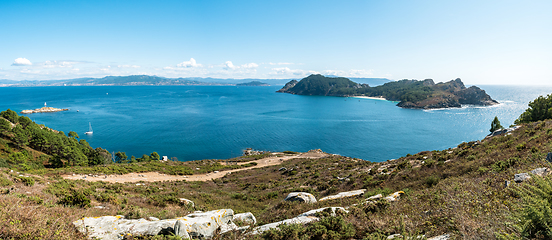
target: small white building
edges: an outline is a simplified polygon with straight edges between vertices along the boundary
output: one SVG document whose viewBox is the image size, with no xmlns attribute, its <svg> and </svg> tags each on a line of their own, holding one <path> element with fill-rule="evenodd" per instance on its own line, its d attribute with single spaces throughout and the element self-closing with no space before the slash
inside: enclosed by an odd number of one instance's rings
<svg viewBox="0 0 552 240">
<path fill-rule="evenodd" d="M 162 161 L 168 161 L 168 157 L 167 156 L 163 156 L 162 159 Z"/>
</svg>

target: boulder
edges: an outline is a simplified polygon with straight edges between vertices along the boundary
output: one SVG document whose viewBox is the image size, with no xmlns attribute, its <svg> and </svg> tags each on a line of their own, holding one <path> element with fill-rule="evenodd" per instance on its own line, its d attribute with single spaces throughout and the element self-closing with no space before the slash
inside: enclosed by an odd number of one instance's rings
<svg viewBox="0 0 552 240">
<path fill-rule="evenodd" d="M 320 219 L 316 217 L 300 216 L 302 217 L 297 217 L 273 223 L 266 224 L 258 227 L 254 228 L 251 233 L 252 234 L 254 235 L 263 233 L 263 232 L 277 227 L 282 224 L 306 224 L 314 221 L 318 221 Z"/>
<path fill-rule="evenodd" d="M 191 205 L 192 208 L 196 206 L 195 205 L 194 202 L 188 199 L 183 198 L 179 198 L 181 204 L 187 205 Z"/>
<path fill-rule="evenodd" d="M 288 194 L 288 196 L 283 200 L 288 201 L 296 201 L 308 203 L 316 203 L 317 201 L 315 197 L 312 194 L 304 192 L 292 192 Z"/>
<path fill-rule="evenodd" d="M 531 171 L 531 173 L 542 177 L 542 176 L 546 175 L 551 171 L 548 168 L 544 167 L 542 168 L 537 168 Z"/>
<path fill-rule="evenodd" d="M 403 236 L 400 234 L 392 234 L 394 235 L 389 235 L 386 239 L 390 240 L 393 239 L 403 239 Z"/>
<path fill-rule="evenodd" d="M 345 213 L 349 213 L 348 212 L 345 208 L 341 207 L 324 207 L 326 208 L 321 208 L 308 211 L 297 216 L 300 217 L 316 217 L 316 213 L 322 212 L 326 210 L 326 209 L 330 209 L 330 215 L 332 216 L 336 216 L 336 213 L 339 211 L 344 211 Z"/>
<path fill-rule="evenodd" d="M 182 220 L 177 220 L 175 224 L 173 228 L 174 228 L 174 231 L 175 235 L 180 237 L 184 239 L 190 239 L 190 235 L 188 234 L 186 225 L 185 224 Z"/>
<path fill-rule="evenodd" d="M 363 195 L 366 190 L 367 189 L 359 189 L 361 190 L 357 190 L 345 192 L 341 192 L 335 195 L 332 195 L 324 197 L 318 200 L 321 202 L 322 201 L 337 199 L 341 199 L 342 198 L 359 196 Z"/>
<path fill-rule="evenodd" d="M 393 193 L 384 198 L 385 199 L 392 202 L 395 201 L 399 200 L 400 196 L 405 193 L 403 191 L 400 191 Z"/>
<path fill-rule="evenodd" d="M 428 240 L 447 240 L 451 239 L 451 238 L 450 234 L 442 234 L 444 235 L 435 236 L 437 237 L 428 238 Z"/>
<path fill-rule="evenodd" d="M 541 168 L 537 168 L 529 172 L 532 174 L 539 176 L 541 176 L 541 177 L 549 174 L 550 173 L 550 169 L 549 169 L 545 167 Z M 516 183 L 520 183 L 526 180 L 531 178 L 532 177 L 528 174 L 530 173 L 519 173 L 514 175 L 514 180 Z"/>
<path fill-rule="evenodd" d="M 244 223 L 244 224 L 248 224 L 253 225 L 257 223 L 255 216 L 250 212 L 245 213 L 235 214 L 233 218 L 233 222 L 240 221 Z"/>
<path fill-rule="evenodd" d="M 372 196 L 366 199 L 366 200 L 373 201 L 377 200 L 383 197 L 382 194 L 379 194 Z"/>
<path fill-rule="evenodd" d="M 203 238 L 212 238 L 214 234 L 221 226 L 230 224 L 234 214 L 232 209 L 222 209 L 201 213 L 196 213 L 174 219 L 169 219 L 154 221 L 149 221 L 145 219 L 138 219 L 136 220 L 126 219 L 122 215 L 115 216 L 91 217 L 83 218 L 73 222 L 76 228 L 83 234 L 88 234 L 89 238 L 95 238 L 107 240 L 117 240 L 126 235 L 149 236 L 157 235 L 161 233 L 165 234 L 176 233 L 176 227 L 180 236 L 185 236 L 185 231 L 190 237 Z"/>
<path fill-rule="evenodd" d="M 521 173 L 519 174 L 515 174 L 514 176 L 514 180 L 516 183 L 520 183 L 530 178 L 531 178 L 528 173 Z"/>
</svg>

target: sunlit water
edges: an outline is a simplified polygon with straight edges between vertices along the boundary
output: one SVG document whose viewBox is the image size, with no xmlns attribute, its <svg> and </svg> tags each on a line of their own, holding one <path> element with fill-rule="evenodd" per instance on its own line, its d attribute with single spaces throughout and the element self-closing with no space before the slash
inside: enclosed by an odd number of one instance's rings
<svg viewBox="0 0 552 240">
<path fill-rule="evenodd" d="M 552 94 L 552 87 L 482 86 L 500 105 L 489 107 L 467 107 L 459 109 L 433 110 L 427 111 L 397 108 L 393 102 L 377 100 L 334 97 L 304 96 L 276 93 L 280 86 L 259 87 L 208 86 L 97 86 L 93 87 L 54 87 L 0 88 L 0 110 L 10 109 L 17 111 L 42 107 L 45 101 L 51 107 L 72 109 L 65 112 L 32 114 L 28 116 L 36 122 L 64 132 L 75 131 L 93 147 L 102 147 L 112 152 L 122 151 L 137 157 L 156 151 L 161 155 L 177 158 L 184 161 L 201 159 L 228 158 L 241 155 L 244 148 L 273 151 L 306 151 L 319 148 L 326 152 L 375 161 L 382 161 L 426 150 L 441 150 L 457 146 L 460 142 L 482 139 L 488 134 L 492 119 L 497 115 L 504 126 L 509 126 L 527 107 L 527 103 L 540 95 Z M 85 135 L 90 121 L 94 131 L 93 135 Z"/>
</svg>

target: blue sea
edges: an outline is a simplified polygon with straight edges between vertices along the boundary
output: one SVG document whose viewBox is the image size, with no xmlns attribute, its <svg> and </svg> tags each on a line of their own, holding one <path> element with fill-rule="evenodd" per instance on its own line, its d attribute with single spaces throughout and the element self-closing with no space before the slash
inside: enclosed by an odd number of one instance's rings
<svg viewBox="0 0 552 240">
<path fill-rule="evenodd" d="M 11 109 L 18 112 L 22 110 L 40 108 L 46 102 L 49 107 L 69 108 L 70 111 L 51 113 L 38 113 L 27 115 L 35 122 L 64 132 L 75 131 L 93 147 L 101 147 L 113 152 L 121 151 L 137 157 L 154 152 L 183 161 L 206 159 L 222 159 L 240 156 L 245 148 L 270 151 L 307 151 L 313 149 L 321 149 L 326 152 L 378 162 L 428 150 L 441 150 L 454 147 L 462 142 L 483 139 L 489 132 L 491 122 L 496 115 L 506 128 L 526 109 L 529 102 L 539 96 L 552 93 L 552 86 L 540 87 L 516 86 L 479 86 L 502 104 L 489 107 L 468 107 L 439 110 L 415 110 L 397 108 L 395 102 L 367 99 L 314 96 L 301 96 L 274 92 L 282 86 L 248 87 L 224 86 L 91 86 L 67 87 L 0 87 L 0 110 Z M 91 123 L 94 135 L 84 135 Z"/>
</svg>

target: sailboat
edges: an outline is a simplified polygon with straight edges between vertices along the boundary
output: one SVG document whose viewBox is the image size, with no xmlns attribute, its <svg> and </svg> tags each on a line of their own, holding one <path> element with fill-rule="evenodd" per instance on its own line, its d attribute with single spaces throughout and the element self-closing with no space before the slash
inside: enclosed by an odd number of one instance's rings
<svg viewBox="0 0 552 240">
<path fill-rule="evenodd" d="M 90 121 L 89 123 L 89 131 L 84 133 L 88 135 L 89 135 L 93 134 L 93 130 L 92 129 Z"/>
</svg>

